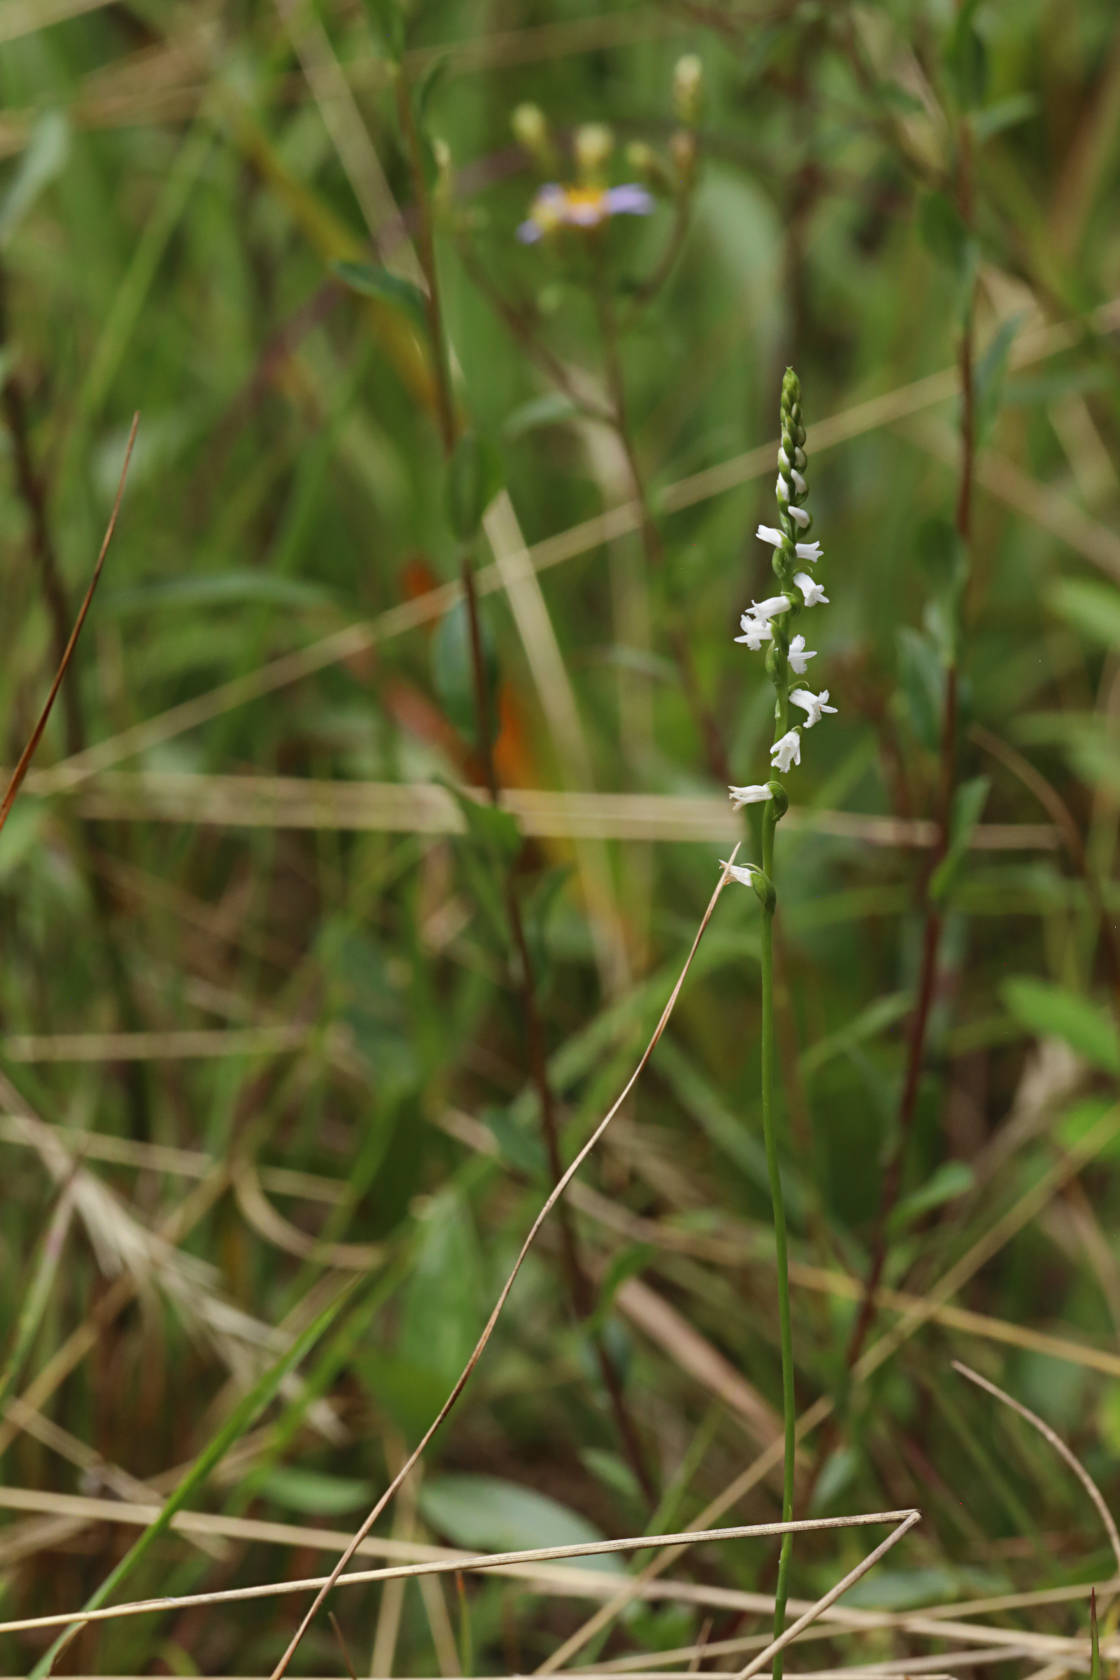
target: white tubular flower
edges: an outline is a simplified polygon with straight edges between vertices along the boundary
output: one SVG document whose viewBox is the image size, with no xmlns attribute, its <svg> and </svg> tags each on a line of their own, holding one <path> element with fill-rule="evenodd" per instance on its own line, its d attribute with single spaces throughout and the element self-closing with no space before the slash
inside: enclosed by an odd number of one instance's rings
<svg viewBox="0 0 1120 1680">
<path fill-rule="evenodd" d="M 741 615 L 740 624 L 743 634 L 734 638 L 735 643 L 745 643 L 751 651 L 759 651 L 764 643 L 772 640 L 772 628 L 769 622 L 755 617 L 748 611 Z"/>
<path fill-rule="evenodd" d="M 763 871 L 756 866 L 750 864 L 740 865 L 733 864 L 721 859 L 720 862 L 724 870 L 736 881 L 745 885 L 750 885 L 752 875 L 763 875 Z"/>
<path fill-rule="evenodd" d="M 823 552 L 819 541 L 814 540 L 810 542 L 800 542 L 795 545 L 796 557 L 800 560 L 812 563 L 819 561 Z"/>
<path fill-rule="evenodd" d="M 789 666 L 795 674 L 800 676 L 805 674 L 808 660 L 816 656 L 816 652 L 806 650 L 804 635 L 798 634 L 791 639 L 789 654 Z"/>
<path fill-rule="evenodd" d="M 752 602 L 749 610 L 752 615 L 760 620 L 767 621 L 789 610 L 791 603 L 789 598 L 784 594 L 767 598 L 761 602 Z"/>
<path fill-rule="evenodd" d="M 788 501 L 790 496 L 790 486 L 783 474 L 779 473 L 775 486 L 775 494 L 777 498 Z"/>
<path fill-rule="evenodd" d="M 808 487 L 804 476 L 795 468 L 791 468 L 791 477 L 798 494 L 803 495 L 807 494 Z"/>
<path fill-rule="evenodd" d="M 792 728 L 770 747 L 772 765 L 781 774 L 787 773 L 792 765 L 800 765 L 800 747 L 801 741 L 799 729 Z"/>
<path fill-rule="evenodd" d="M 818 694 L 802 688 L 791 690 L 789 697 L 792 703 L 805 710 L 807 714 L 804 728 L 810 728 L 820 721 L 823 714 L 836 714 L 837 708 L 827 704 L 829 697 L 829 690 L 825 689 Z"/>
<path fill-rule="evenodd" d="M 817 604 L 829 604 L 829 599 L 825 593 L 823 586 L 819 584 L 810 576 L 802 571 L 795 575 L 794 580 L 803 595 L 806 607 L 811 607 Z"/>
<path fill-rule="evenodd" d="M 729 786 L 729 794 L 733 810 L 737 811 L 748 805 L 767 802 L 773 797 L 771 788 L 763 783 L 743 786 Z"/>
<path fill-rule="evenodd" d="M 778 529 L 760 524 L 756 531 L 756 537 L 777 549 L 782 549 L 785 539 L 782 532 Z"/>
<path fill-rule="evenodd" d="M 789 515 L 802 529 L 807 528 L 810 523 L 810 516 L 806 510 L 792 504 L 788 510 Z"/>
</svg>

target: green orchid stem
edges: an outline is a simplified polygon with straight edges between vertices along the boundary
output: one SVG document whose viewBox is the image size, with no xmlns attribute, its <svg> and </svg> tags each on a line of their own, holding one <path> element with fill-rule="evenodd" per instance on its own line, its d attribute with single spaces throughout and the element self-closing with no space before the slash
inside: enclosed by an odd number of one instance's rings
<svg viewBox="0 0 1120 1680">
<path fill-rule="evenodd" d="M 761 1088 L 763 1133 L 771 1199 L 776 1258 L 784 1433 L 784 1459 L 782 1521 L 792 1521 L 793 1513 L 796 1436 L 796 1410 L 786 1222 L 777 1137 L 777 1121 L 775 1111 L 775 1070 L 776 1052 L 774 1014 L 773 929 L 775 905 L 772 893 L 769 904 L 763 904 L 761 938 L 761 1037 L 762 1077 Z M 786 1533 L 781 1540 L 775 1597 L 774 1638 L 784 1630 L 792 1536 Z M 774 836 L 778 818 L 772 802 L 764 808 L 762 832 L 762 867 L 769 880 L 773 881 Z M 778 1652 L 772 1661 L 773 1680 L 782 1680 L 783 1654 Z"/>
</svg>

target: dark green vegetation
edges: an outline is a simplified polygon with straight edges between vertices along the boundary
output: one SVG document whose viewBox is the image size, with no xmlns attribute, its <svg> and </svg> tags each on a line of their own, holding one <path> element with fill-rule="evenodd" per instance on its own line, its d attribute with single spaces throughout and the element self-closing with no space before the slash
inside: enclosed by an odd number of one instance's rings
<svg viewBox="0 0 1120 1680">
<path fill-rule="evenodd" d="M 757 860 L 759 824 L 730 815 L 723 784 L 765 780 L 772 697 L 760 655 L 732 644 L 740 610 L 773 587 L 756 523 L 772 523 L 778 395 L 787 362 L 800 372 L 827 612 L 812 620 L 819 676 L 839 710 L 809 737 L 776 838 L 775 1009 L 800 1442 L 797 1516 L 922 1507 L 923 1520 L 843 1602 L 884 1612 L 793 1648 L 789 1670 L 933 1655 L 960 1674 L 974 1649 L 1018 1641 L 998 1669 L 1025 1675 L 1054 1658 L 1032 1635 L 1075 1635 L 1070 1671 L 1090 1672 L 1088 1583 L 1117 1573 L 1102 1520 L 1050 1443 L 951 1368 L 963 1359 L 1047 1419 L 1115 1502 L 1120 1492 L 1117 805 L 1120 800 L 1120 370 L 1116 361 L 1120 40 L 1108 0 L 885 4 L 417 6 L 400 33 L 393 1 L 0 0 L 0 475 L 3 758 L 14 764 L 40 708 L 99 548 L 135 408 L 143 415 L 118 530 L 75 662 L 0 846 L 0 1132 L 1 1619 L 73 1611 L 95 1594 L 173 1488 L 192 1517 L 146 1543 L 110 1599 L 200 1592 L 325 1573 L 445 1400 L 549 1187 L 623 1087 L 658 1019 L 735 835 Z M 725 892 L 652 1064 L 531 1255 L 464 1399 L 374 1533 L 396 1545 L 507 1549 L 779 1516 L 782 1493 L 778 1296 L 760 1102 L 760 906 L 738 885 Z M 572 1578 L 443 1577 L 335 1593 L 338 1630 L 358 1674 L 514 1673 L 554 1659 L 628 1565 L 605 1557 Z M 772 1539 L 706 1547 L 658 1566 L 681 1590 L 627 1607 L 562 1661 L 686 1670 L 695 1644 L 729 1641 L 732 1671 L 766 1643 L 774 1588 L 777 1547 Z M 67 1648 L 58 1672 L 268 1674 L 310 1594 L 102 1623 Z M 543 109 L 561 154 L 586 122 L 614 126 L 613 184 L 646 172 L 657 210 L 527 245 L 515 237 L 541 179 L 509 122 L 526 101 Z M 883 1536 L 869 1528 L 796 1540 L 790 1605 L 821 1594 Z M 346 1658 L 325 1610 L 298 1649 L 293 1674 L 344 1674 Z M 52 1636 L 0 1634 L 0 1671 L 26 1674 Z M 952 1642 L 896 1613 L 967 1601 Z M 671 90 L 682 53 L 703 61 L 700 112 Z M 1109 1593 L 1098 1594 L 1102 1670 L 1116 1657 Z"/>
</svg>

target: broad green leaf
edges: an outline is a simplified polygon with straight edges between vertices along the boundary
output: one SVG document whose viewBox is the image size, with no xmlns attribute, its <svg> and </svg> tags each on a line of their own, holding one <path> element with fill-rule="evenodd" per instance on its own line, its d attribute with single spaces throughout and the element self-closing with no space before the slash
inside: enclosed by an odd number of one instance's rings
<svg viewBox="0 0 1120 1680">
<path fill-rule="evenodd" d="M 1004 982 L 1000 992 L 1010 1013 L 1022 1026 L 1041 1037 L 1061 1038 L 1094 1067 L 1120 1076 L 1120 1034 L 1114 1017 L 1088 999 L 1055 984 L 1028 977 L 1016 977 Z"/>
<path fill-rule="evenodd" d="M 506 1551 L 585 1543 L 603 1538 L 601 1531 L 579 1513 L 534 1490 L 493 1476 L 468 1474 L 446 1474 L 428 1478 L 419 1489 L 419 1505 L 425 1520 L 457 1546 L 480 1550 Z M 608 1555 L 572 1560 L 580 1567 L 621 1574 L 624 1565 L 617 1556 Z"/>
<path fill-rule="evenodd" d="M 900 1611 L 962 1597 L 1001 1593 L 1010 1589 L 1009 1577 L 997 1572 L 969 1566 L 952 1568 L 934 1565 L 910 1570 L 874 1570 L 848 1590 L 842 1602 L 852 1607 Z"/>
<path fill-rule="evenodd" d="M 425 295 L 417 285 L 401 276 L 373 264 L 349 260 L 333 263 L 333 271 L 350 289 L 362 295 L 374 298 L 399 310 L 426 340 L 428 332 L 428 321 Z"/>
<path fill-rule="evenodd" d="M 294 1465 L 280 1465 L 269 1471 L 257 1484 L 256 1493 L 282 1507 L 307 1515 L 336 1516 L 352 1511 L 368 1509 L 373 1500 L 373 1490 L 370 1484 L 361 1480 L 340 1477 Z"/>
</svg>

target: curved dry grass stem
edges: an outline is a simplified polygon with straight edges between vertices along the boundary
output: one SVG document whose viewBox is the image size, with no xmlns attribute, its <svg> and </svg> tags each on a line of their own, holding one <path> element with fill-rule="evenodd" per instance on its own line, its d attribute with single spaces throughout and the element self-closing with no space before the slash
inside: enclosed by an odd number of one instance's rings
<svg viewBox="0 0 1120 1680">
<path fill-rule="evenodd" d="M 952 1360 L 953 1369 L 977 1386 L 1011 1408 L 1033 1426 L 1070 1468 L 1081 1483 L 1103 1523 L 1117 1563 L 1120 1568 L 1120 1533 L 1109 1509 L 1098 1487 L 1064 1440 L 1038 1415 L 994 1383 L 960 1361 Z"/>
<path fill-rule="evenodd" d="M 280 1680 L 319 1608 L 374 1525 L 457 1402 L 492 1335 L 521 1268 L 543 1224 L 582 1165 L 586 1161 L 629 1096 L 666 1027 L 722 891 L 732 878 L 728 870 L 739 850 L 737 845 L 722 871 L 700 923 L 689 952 L 647 1046 L 620 1095 L 552 1189 L 533 1222 L 481 1334 L 460 1375 L 439 1412 L 339 1558 L 335 1568 L 320 1587 L 270 1678 Z"/>
<path fill-rule="evenodd" d="M 340 1576 L 340 1585 L 356 1585 L 427 1576 L 489 1570 L 509 1566 L 599 1556 L 673 1546 L 687 1537 L 691 1544 L 778 1536 L 788 1532 L 811 1532 L 892 1522 L 906 1525 L 918 1520 L 919 1512 L 902 1510 L 724 1528 L 689 1534 L 644 1535 L 495 1554 L 460 1555 L 354 1572 Z M 332 1578 L 319 1576 L 301 1579 L 289 1579 L 198 1594 L 150 1599 L 100 1607 L 81 1617 L 82 1624 L 153 1613 L 282 1596 L 321 1587 Z M 0 1623 L 0 1635 L 70 1625 L 75 1619 L 72 1611 Z M 870 1566 L 865 1559 L 861 1572 Z"/>
</svg>

